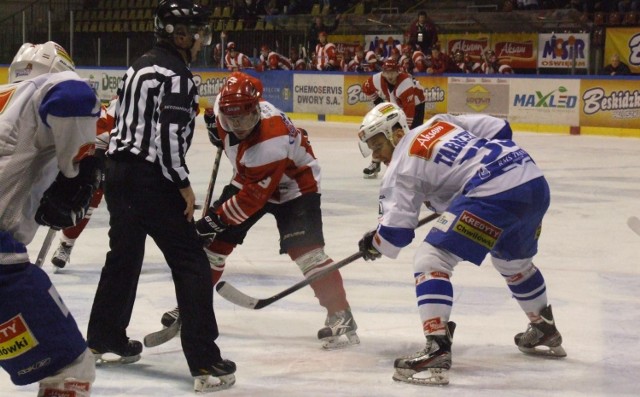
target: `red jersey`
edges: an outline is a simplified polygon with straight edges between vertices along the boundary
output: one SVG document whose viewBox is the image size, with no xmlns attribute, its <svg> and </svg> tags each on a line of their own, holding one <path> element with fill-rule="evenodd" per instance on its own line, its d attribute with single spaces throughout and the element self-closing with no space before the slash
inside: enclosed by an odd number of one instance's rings
<svg viewBox="0 0 640 397">
<path fill-rule="evenodd" d="M 224 222 L 230 225 L 239 225 L 265 206 L 267 202 L 278 204 L 290 201 L 304 194 L 320 192 L 320 166 L 306 137 L 297 129 L 286 115 L 267 101 L 260 100 L 261 121 L 247 138 L 238 142 L 234 135 L 224 130 L 218 120 L 217 126 L 219 135 L 224 145 L 224 150 L 234 169 L 232 184 L 240 189 L 238 193 L 223 203 L 216 212 Z"/>
<path fill-rule="evenodd" d="M 366 95 L 373 101 L 379 98 L 397 105 L 405 112 L 408 125 L 411 126 L 415 113 L 415 109 L 416 105 L 425 102 L 424 90 L 419 83 L 410 75 L 401 71 L 397 77 L 395 86 L 390 85 L 382 76 L 382 71 L 370 77 L 363 86 L 362 92 Z"/>
<path fill-rule="evenodd" d="M 320 71 L 325 70 L 325 68 L 330 66 L 334 69 L 338 67 L 337 62 L 337 55 L 335 45 L 332 43 L 328 43 L 324 45 L 320 43 L 316 45 L 316 69 Z"/>
<path fill-rule="evenodd" d="M 237 51 L 235 57 L 230 56 L 228 51 L 224 58 L 225 64 L 228 70 L 233 71 L 241 70 L 247 68 L 253 67 L 251 60 L 245 55 Z"/>
<path fill-rule="evenodd" d="M 282 55 L 272 51 L 268 53 L 267 57 L 261 54 L 260 59 L 261 70 L 292 70 L 293 66 L 290 60 Z"/>
</svg>

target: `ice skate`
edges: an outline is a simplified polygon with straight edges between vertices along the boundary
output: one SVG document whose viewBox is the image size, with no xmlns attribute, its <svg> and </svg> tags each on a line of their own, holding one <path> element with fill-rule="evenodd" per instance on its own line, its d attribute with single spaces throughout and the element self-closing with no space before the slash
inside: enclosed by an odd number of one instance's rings
<svg viewBox="0 0 640 397">
<path fill-rule="evenodd" d="M 140 360 L 143 347 L 141 342 L 134 340 L 129 340 L 126 345 L 119 347 L 98 346 L 90 347 L 96 361 L 96 365 L 107 364 L 105 365 L 120 364 L 128 364 L 136 362 Z"/>
<path fill-rule="evenodd" d="M 200 370 L 199 373 L 191 373 L 194 377 L 194 391 L 197 393 L 207 393 L 214 392 L 230 388 L 235 382 L 235 376 L 236 366 L 234 362 L 225 359 L 216 363 L 215 363 L 205 370 Z"/>
<path fill-rule="evenodd" d="M 322 342 L 322 348 L 326 350 L 333 350 L 349 346 L 350 345 L 355 345 L 360 343 L 359 337 L 356 333 L 357 325 L 349 309 L 340 311 L 328 316 L 325 322 L 325 327 L 318 331 L 318 337 Z"/>
<path fill-rule="evenodd" d="M 371 162 L 371 164 L 367 167 L 363 169 L 363 177 L 366 179 L 373 179 L 377 178 L 378 173 L 380 172 L 381 168 L 380 162 Z"/>
<path fill-rule="evenodd" d="M 447 385 L 449 382 L 448 371 L 451 367 L 451 349 L 453 333 L 456 326 L 454 322 L 447 322 L 447 335 L 427 336 L 427 343 L 424 349 L 409 356 L 396 359 L 394 363 L 395 371 L 393 378 L 394 380 L 419 385 Z M 421 376 L 413 376 L 419 374 Z"/>
<path fill-rule="evenodd" d="M 179 309 L 180 308 L 176 307 L 175 308 L 171 310 L 166 312 L 162 315 L 161 322 L 164 327 L 169 327 L 178 319 L 179 315 Z"/>
<path fill-rule="evenodd" d="M 61 242 L 59 246 L 54 253 L 51 259 L 51 263 L 55 266 L 56 270 L 64 268 L 70 261 L 70 255 L 74 245 L 69 245 L 63 242 Z"/>
<path fill-rule="evenodd" d="M 544 320 L 540 323 L 530 323 L 526 331 L 515 335 L 515 343 L 523 353 L 550 357 L 566 357 L 566 352 L 562 346 L 562 339 L 561 335 L 557 329 L 555 323 L 550 304 L 540 312 L 540 317 Z"/>
</svg>

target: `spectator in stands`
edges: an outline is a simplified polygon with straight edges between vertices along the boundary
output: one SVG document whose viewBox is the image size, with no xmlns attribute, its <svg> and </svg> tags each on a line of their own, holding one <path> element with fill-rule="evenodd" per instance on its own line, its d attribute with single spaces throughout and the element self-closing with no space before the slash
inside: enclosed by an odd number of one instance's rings
<svg viewBox="0 0 640 397">
<path fill-rule="evenodd" d="M 255 66 L 258 71 L 279 70 L 293 70 L 291 60 L 276 52 L 270 50 L 269 46 L 265 44 L 261 46 L 261 52 L 258 65 Z"/>
<path fill-rule="evenodd" d="M 425 54 L 431 54 L 431 48 L 438 40 L 437 27 L 427 19 L 427 15 L 425 11 L 420 11 L 418 15 L 418 19 L 412 23 L 409 29 L 409 43 L 414 49 L 422 51 Z"/>
<path fill-rule="evenodd" d="M 632 11 L 637 13 L 640 9 L 640 0 L 620 0 L 622 1 L 618 1 L 618 12 L 619 12 L 623 13 Z"/>
<path fill-rule="evenodd" d="M 518 9 L 523 10 L 535 10 L 540 8 L 540 6 L 538 0 L 517 0 L 517 5 Z"/>
<path fill-rule="evenodd" d="M 241 70 L 247 68 L 253 68 L 253 65 L 251 61 L 245 54 L 241 53 L 236 50 L 236 46 L 234 42 L 229 42 L 227 45 L 227 52 L 225 56 L 225 65 L 229 71 L 236 71 Z"/>
<path fill-rule="evenodd" d="M 290 60 L 294 70 L 308 70 L 308 66 L 305 60 L 301 58 L 300 57 L 299 52 L 297 48 L 294 47 L 290 49 Z"/>
<path fill-rule="evenodd" d="M 333 71 L 338 70 L 339 67 L 337 57 L 337 53 L 336 49 L 335 44 L 328 42 L 327 36 L 327 32 L 320 32 L 318 35 L 318 44 L 316 45 L 315 52 L 316 59 L 315 60 L 315 69 L 319 71 Z"/>
<path fill-rule="evenodd" d="M 337 28 L 339 24 L 342 17 L 341 14 L 337 14 L 332 25 L 325 25 L 322 16 L 316 16 L 313 23 L 308 31 L 309 43 L 309 48 L 312 49 L 316 48 L 318 41 L 318 37 L 321 32 L 324 32 L 328 34 L 334 32 Z"/>
<path fill-rule="evenodd" d="M 630 75 L 631 73 L 630 68 L 625 63 L 620 61 L 620 58 L 618 54 L 614 54 L 610 59 L 610 64 L 606 65 L 603 70 L 602 74 L 607 75 L 615 76 L 624 75 Z"/>
<path fill-rule="evenodd" d="M 428 74 L 440 75 L 444 73 L 454 73 L 458 72 L 458 67 L 451 59 L 448 55 L 441 51 L 441 47 L 439 43 L 435 43 L 432 47 L 431 54 L 431 66 L 426 69 Z"/>
<path fill-rule="evenodd" d="M 457 50 L 454 57 L 459 69 L 460 69 L 460 73 L 464 73 L 471 74 L 478 73 L 481 71 L 481 67 L 480 63 L 473 60 L 470 54 L 465 52 L 461 50 Z"/>
<path fill-rule="evenodd" d="M 498 59 L 496 53 L 492 50 L 488 50 L 485 54 L 484 61 L 481 66 L 481 73 L 486 74 L 513 74 L 512 68 L 507 64 L 501 64 Z"/>
<path fill-rule="evenodd" d="M 254 27 L 260 15 L 267 15 L 265 0 L 235 0 L 232 2 L 233 12 L 232 18 L 236 20 L 244 20 L 244 26 L 250 29 Z"/>
<path fill-rule="evenodd" d="M 222 56 L 221 44 L 217 43 L 213 48 L 211 52 L 211 58 L 212 66 L 215 68 L 221 68 Z"/>
</svg>

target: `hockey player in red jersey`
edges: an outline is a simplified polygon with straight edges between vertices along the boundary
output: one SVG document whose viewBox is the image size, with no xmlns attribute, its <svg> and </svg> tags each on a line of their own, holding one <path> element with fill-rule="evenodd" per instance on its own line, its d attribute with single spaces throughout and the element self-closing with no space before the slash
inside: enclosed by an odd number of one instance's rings
<svg viewBox="0 0 640 397">
<path fill-rule="evenodd" d="M 212 140 L 218 139 L 234 169 L 233 180 L 223 190 L 221 195 L 196 224 L 199 235 L 205 240 L 211 240 L 205 247 L 212 269 L 212 279 L 214 286 L 224 270 L 226 259 L 237 245 L 241 244 L 252 226 L 268 212 L 275 217 L 280 237 L 280 253 L 286 253 L 299 267 L 305 277 L 309 277 L 332 265 L 334 261 L 325 253 L 320 200 L 320 167 L 304 131 L 295 127 L 290 119 L 270 103 L 261 98 L 261 85 L 253 77 L 238 72 L 228 78 L 216 101 L 215 109 L 216 125 L 208 124 Z M 340 272 L 336 271 L 310 284 L 319 302 L 327 311 L 325 326 L 317 332 L 324 349 L 333 349 L 359 343 L 356 332 L 357 326 L 352 316 Z M 163 317 L 163 325 L 169 326 L 173 320 L 168 311 Z"/>
<path fill-rule="evenodd" d="M 56 270 L 64 268 L 70 261 L 70 255 L 76 240 L 85 228 L 89 221 L 94 211 L 99 205 L 103 196 L 102 184 L 94 193 L 91 199 L 89 207 L 84 217 L 77 225 L 63 229 L 59 245 L 51 259 L 51 263 L 55 266 Z M 101 109 L 100 117 L 97 122 L 96 131 L 96 155 L 103 156 L 107 149 L 109 138 L 109 134 L 114 125 L 115 121 L 114 115 L 117 98 L 111 101 L 108 107 L 103 105 Z"/>
<path fill-rule="evenodd" d="M 397 60 L 393 59 L 388 59 L 383 62 L 382 71 L 371 76 L 363 85 L 363 92 L 376 105 L 382 102 L 391 102 L 403 109 L 407 117 L 408 124 L 413 128 L 422 124 L 424 117 L 425 96 L 422 86 L 410 74 L 400 71 Z M 365 178 L 376 178 L 380 170 L 380 161 L 372 160 L 371 164 L 362 171 Z M 368 150 L 361 145 L 361 149 L 365 154 Z"/>
</svg>

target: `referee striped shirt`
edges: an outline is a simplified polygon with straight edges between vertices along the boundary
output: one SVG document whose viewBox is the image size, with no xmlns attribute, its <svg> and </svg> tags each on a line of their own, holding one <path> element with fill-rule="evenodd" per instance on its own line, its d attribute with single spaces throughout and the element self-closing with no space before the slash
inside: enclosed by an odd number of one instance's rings
<svg viewBox="0 0 640 397">
<path fill-rule="evenodd" d="M 117 159 L 121 154 L 133 156 L 159 165 L 164 176 L 175 183 L 180 189 L 189 186 L 189 173 L 185 160 L 185 156 L 193 137 L 196 116 L 198 111 L 198 91 L 191 72 L 181 56 L 174 47 L 161 42 L 140 58 L 128 70 L 119 84 L 115 127 L 111 132 L 108 152 L 109 156 Z"/>
</svg>

